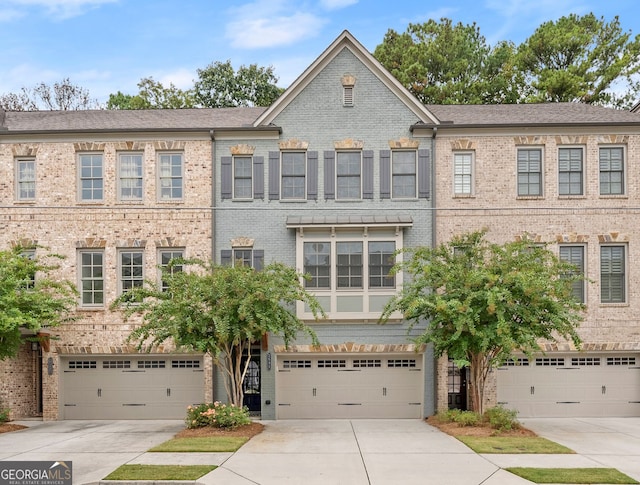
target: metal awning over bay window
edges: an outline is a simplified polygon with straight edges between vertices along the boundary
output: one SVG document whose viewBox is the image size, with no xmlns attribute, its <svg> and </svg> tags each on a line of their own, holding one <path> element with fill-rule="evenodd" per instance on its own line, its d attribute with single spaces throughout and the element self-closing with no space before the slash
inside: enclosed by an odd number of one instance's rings
<svg viewBox="0 0 640 485">
<path fill-rule="evenodd" d="M 305 288 L 314 294 L 322 306 L 330 321 L 350 321 L 377 322 L 388 300 L 399 291 L 402 283 L 402 273 L 391 274 L 391 270 L 402 255 L 397 251 L 403 248 L 403 228 L 412 226 L 413 222 L 411 216 L 401 215 L 338 215 L 334 216 L 288 216 L 287 228 L 296 229 L 296 266 L 299 271 L 309 276 L 304 282 Z M 298 303 L 297 314 L 301 319 L 311 319 L 312 315 L 303 303 Z"/>
</svg>

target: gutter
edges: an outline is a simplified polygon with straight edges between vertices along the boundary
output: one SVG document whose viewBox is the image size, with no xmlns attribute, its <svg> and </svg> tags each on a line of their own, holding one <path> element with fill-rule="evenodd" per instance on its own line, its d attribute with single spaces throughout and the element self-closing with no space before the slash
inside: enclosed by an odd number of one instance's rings
<svg viewBox="0 0 640 485">
<path fill-rule="evenodd" d="M 431 199 L 432 209 L 431 213 L 432 239 L 432 249 L 436 246 L 437 242 L 436 217 L 437 219 L 436 200 L 436 185 L 435 180 L 436 172 L 435 168 L 436 164 L 436 139 L 438 127 L 436 126 L 432 128 L 431 149 L 432 160 L 431 167 Z"/>
<path fill-rule="evenodd" d="M 212 161 L 211 174 L 212 185 L 211 194 L 212 198 L 211 207 L 212 214 L 211 221 L 211 252 L 211 260 L 215 265 L 216 259 L 216 252 L 215 254 L 216 246 L 216 221 L 217 217 L 216 212 L 216 185 L 217 181 L 215 176 L 216 172 L 216 153 L 215 130 L 211 128 L 209 132 L 211 141 L 211 157 Z"/>
</svg>

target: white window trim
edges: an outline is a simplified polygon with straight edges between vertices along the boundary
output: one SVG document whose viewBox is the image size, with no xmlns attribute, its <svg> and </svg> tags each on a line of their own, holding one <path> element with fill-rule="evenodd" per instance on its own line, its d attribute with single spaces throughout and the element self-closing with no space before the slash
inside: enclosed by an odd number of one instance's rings
<svg viewBox="0 0 640 485">
<path fill-rule="evenodd" d="M 475 157 L 475 151 L 472 150 L 468 151 L 453 151 L 452 176 L 452 192 L 454 197 L 471 197 L 475 196 L 475 176 L 476 178 L 475 170 L 475 166 L 476 162 Z M 470 157 L 471 172 L 470 177 L 470 192 L 456 192 L 456 157 L 462 155 L 469 155 Z"/>
<path fill-rule="evenodd" d="M 118 202 L 123 203 L 139 204 L 144 202 L 145 196 L 145 161 L 143 152 L 117 152 L 117 198 Z M 126 156 L 129 155 L 139 155 L 141 158 L 141 186 L 141 198 L 122 198 L 122 181 L 121 160 L 121 156 Z"/>
<path fill-rule="evenodd" d="M 77 199 L 79 203 L 86 204 L 99 204 L 104 202 L 105 198 L 105 177 L 104 152 L 78 152 L 77 155 Z M 98 199 L 83 199 L 82 194 L 82 180 L 83 180 L 81 172 L 82 168 L 81 163 L 81 157 L 85 155 L 93 156 L 98 155 L 102 156 L 102 179 L 103 183 L 102 194 L 102 198 Z"/>
<path fill-rule="evenodd" d="M 15 159 L 14 167 L 15 173 L 15 187 L 14 191 L 15 195 L 15 200 L 21 202 L 35 202 L 37 195 L 37 166 L 35 157 L 19 157 Z M 20 191 L 20 187 L 21 181 L 19 176 L 20 172 L 19 168 L 21 163 L 33 163 L 34 171 L 34 197 L 21 197 Z"/>
<path fill-rule="evenodd" d="M 556 164 L 556 170 L 557 186 L 556 188 L 559 198 L 585 198 L 587 194 L 586 189 L 587 164 L 586 155 L 587 151 L 585 145 L 562 145 L 557 147 Z M 560 175 L 559 162 L 560 164 L 559 155 L 561 149 L 580 149 L 582 152 L 582 185 L 581 194 L 560 194 Z M 598 179 L 598 185 L 599 183 L 599 177 Z"/>
<path fill-rule="evenodd" d="M 185 185 L 185 159 L 184 152 L 180 151 L 158 151 L 156 157 L 157 164 L 156 171 L 157 172 L 156 179 L 156 186 L 157 202 L 180 202 L 184 200 Z M 162 191 L 161 180 L 164 178 L 174 179 L 174 176 L 164 177 L 161 176 L 161 156 L 171 156 L 174 155 L 181 155 L 181 168 L 180 178 L 182 182 L 182 195 L 179 197 L 174 197 L 162 198 Z"/>
<path fill-rule="evenodd" d="M 158 284 L 161 289 L 162 287 L 162 278 L 163 272 L 162 270 L 165 265 L 162 262 L 162 255 L 165 253 L 181 253 L 180 258 L 185 258 L 185 247 L 178 247 L 172 248 L 166 247 L 162 247 L 157 249 L 157 257 L 158 279 Z"/>
<path fill-rule="evenodd" d="M 544 198 L 546 194 L 545 187 L 545 153 L 544 146 L 530 146 L 517 146 L 516 149 L 516 197 L 520 199 L 540 199 Z M 520 150 L 524 150 L 528 151 L 533 150 L 539 150 L 541 158 L 540 177 L 540 182 L 541 186 L 539 195 L 523 195 L 519 194 L 519 186 L 518 179 L 519 173 L 517 165 L 518 163 L 518 154 Z"/>
<path fill-rule="evenodd" d="M 629 294 L 629 247 L 627 243 L 612 243 L 600 244 L 598 248 L 598 300 L 601 307 L 614 307 L 629 306 L 630 295 Z M 623 247 L 624 267 L 624 301 L 620 302 L 603 302 L 601 294 L 602 277 L 601 270 L 601 260 L 602 254 L 601 249 L 604 247 Z"/>
<path fill-rule="evenodd" d="M 350 201 L 363 200 L 363 169 L 364 165 L 363 160 L 363 151 L 360 149 L 356 150 L 336 150 L 335 153 L 335 200 L 346 201 Z M 339 197 L 339 191 L 338 182 L 339 178 L 341 178 L 338 174 L 338 157 L 340 153 L 358 153 L 360 156 L 360 167 L 359 184 L 360 188 L 359 197 Z"/>
<path fill-rule="evenodd" d="M 139 280 L 143 282 L 143 285 L 146 277 L 145 258 L 145 252 L 143 248 L 119 248 L 117 251 L 117 279 L 118 297 L 124 293 L 123 287 L 122 268 L 122 254 L 129 252 L 134 253 L 138 253 L 142 254 L 142 275 Z"/>
<path fill-rule="evenodd" d="M 279 187 L 280 200 L 289 201 L 301 201 L 306 200 L 307 196 L 308 177 L 309 177 L 308 171 L 308 167 L 307 150 L 281 150 L 280 154 L 279 181 L 278 179 Z M 302 153 L 304 158 L 304 186 L 303 193 L 302 197 L 284 197 L 283 192 L 283 156 L 286 153 Z"/>
<path fill-rule="evenodd" d="M 628 153 L 627 146 L 618 144 L 606 145 L 602 144 L 598 146 L 598 194 L 600 198 L 628 198 L 628 190 L 627 185 L 629 176 L 628 175 L 628 165 L 627 161 L 628 157 Z M 622 149 L 622 162 L 623 166 L 622 171 L 623 176 L 622 193 L 620 194 L 602 194 L 600 190 L 600 148 L 609 149 L 613 149 L 618 148 Z"/>
<path fill-rule="evenodd" d="M 583 288 L 582 289 L 584 297 L 584 301 L 582 303 L 586 305 L 588 302 L 588 288 L 586 279 L 588 274 L 588 249 L 587 244 L 565 243 L 558 245 L 558 257 L 560 257 L 560 248 L 565 247 L 581 247 L 583 250 L 583 271 L 582 275 L 586 278 L 581 283 Z"/>
<path fill-rule="evenodd" d="M 253 155 L 232 155 L 232 200 L 253 200 L 254 188 L 254 172 L 253 174 L 254 164 Z M 250 172 L 250 176 L 249 178 L 251 182 L 250 188 L 250 192 L 249 196 L 245 197 L 240 197 L 236 195 L 236 170 L 235 172 L 236 160 L 239 158 L 249 158 L 251 165 Z"/>
<path fill-rule="evenodd" d="M 418 171 L 418 151 L 413 149 L 391 149 L 390 176 L 390 182 L 391 199 L 400 200 L 418 200 L 418 180 L 419 176 Z M 396 196 L 394 194 L 394 185 L 393 181 L 394 177 L 393 169 L 394 163 L 394 154 L 400 152 L 414 152 L 414 197 Z"/>
<path fill-rule="evenodd" d="M 93 248 L 89 248 L 83 249 L 77 251 L 76 259 L 77 263 L 77 281 L 79 292 L 78 306 L 83 309 L 89 310 L 100 309 L 104 309 L 106 306 L 107 291 L 106 284 L 107 279 L 105 269 L 106 269 L 105 252 L 104 250 L 100 250 Z M 102 291 L 103 295 L 103 303 L 84 303 L 82 297 L 82 284 L 83 280 L 82 273 L 83 268 L 82 259 L 82 255 L 87 253 L 97 253 L 102 254 L 102 279 L 103 287 Z"/>
<path fill-rule="evenodd" d="M 372 242 L 393 241 L 397 251 L 403 249 L 403 231 L 395 228 L 373 229 L 361 227 L 353 227 L 344 230 L 314 229 L 308 227 L 303 230 L 298 229 L 296 235 L 296 266 L 300 273 L 304 274 L 304 243 L 316 242 L 329 243 L 331 247 L 331 281 L 329 289 L 317 288 L 307 288 L 308 291 L 318 297 L 328 297 L 330 301 L 329 307 L 322 306 L 329 320 L 352 320 L 377 322 L 382 312 L 369 310 L 369 296 L 375 295 L 392 297 L 402 290 L 403 274 L 399 271 L 395 276 L 395 287 L 383 287 L 369 288 L 369 273 L 368 244 Z M 336 246 L 337 242 L 361 242 L 363 246 L 363 288 L 337 288 L 337 275 Z M 362 296 L 363 312 L 337 312 L 338 296 Z M 297 302 L 297 316 L 305 320 L 314 321 L 313 315 L 306 310 L 304 302 Z M 396 255 L 396 263 L 402 262 L 402 251 Z M 391 315 L 391 319 L 401 319 L 401 313 Z"/>
</svg>

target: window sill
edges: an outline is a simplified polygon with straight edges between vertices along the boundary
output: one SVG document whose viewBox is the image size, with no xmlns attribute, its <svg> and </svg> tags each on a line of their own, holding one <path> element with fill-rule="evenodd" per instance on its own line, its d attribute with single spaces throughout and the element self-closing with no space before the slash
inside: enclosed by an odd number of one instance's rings
<svg viewBox="0 0 640 485">
<path fill-rule="evenodd" d="M 580 194 L 576 195 L 558 195 L 558 199 L 561 200 L 572 200 L 587 199 L 587 196 L 583 194 Z"/>
<path fill-rule="evenodd" d="M 601 302 L 600 305 L 601 308 L 625 308 L 630 306 L 631 305 L 627 302 L 615 303 L 605 303 Z"/>
<path fill-rule="evenodd" d="M 18 205 L 34 205 L 36 204 L 36 200 L 34 199 L 30 200 L 15 200 L 14 203 Z"/>
<path fill-rule="evenodd" d="M 516 198 L 516 200 L 543 200 L 546 198 L 542 195 L 518 195 Z"/>
<path fill-rule="evenodd" d="M 337 203 L 359 203 L 363 202 L 364 199 L 360 198 L 361 199 L 341 199 L 337 198 L 333 200 Z"/>
<path fill-rule="evenodd" d="M 184 199 L 158 199 L 156 203 L 166 205 L 170 204 L 173 204 L 184 205 L 185 203 Z"/>
<path fill-rule="evenodd" d="M 93 307 L 89 307 L 79 306 L 76 311 L 79 312 L 93 312 L 106 311 L 107 307 L 106 306 L 102 306 L 98 307 L 99 306 Z"/>
<path fill-rule="evenodd" d="M 601 199 L 614 199 L 618 200 L 623 199 L 629 199 L 629 196 L 626 194 L 610 194 L 604 195 L 603 194 L 599 195 L 600 200 Z"/>
<path fill-rule="evenodd" d="M 306 199 L 292 199 L 294 198 L 288 199 L 284 199 L 280 198 L 279 201 L 279 202 L 286 203 L 305 203 L 309 201 Z"/>
<path fill-rule="evenodd" d="M 456 199 L 465 199 L 474 198 L 476 197 L 475 194 L 453 194 L 453 198 Z"/>
<path fill-rule="evenodd" d="M 103 200 L 90 201 L 86 200 L 82 200 L 77 202 L 77 205 L 84 206 L 93 206 L 104 205 L 107 203 Z"/>
</svg>

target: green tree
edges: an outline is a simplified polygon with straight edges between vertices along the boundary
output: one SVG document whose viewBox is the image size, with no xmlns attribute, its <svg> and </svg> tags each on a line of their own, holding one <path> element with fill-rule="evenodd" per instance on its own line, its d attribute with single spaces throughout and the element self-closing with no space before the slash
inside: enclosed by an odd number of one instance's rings
<svg viewBox="0 0 640 485">
<path fill-rule="evenodd" d="M 39 257 L 28 257 L 23 248 L 16 247 L 10 250 L 0 251 L 0 360 L 13 357 L 16 355 L 24 341 L 23 336 L 24 331 L 35 334 L 44 327 L 54 327 L 72 318 L 71 312 L 77 304 L 76 291 L 71 282 L 54 280 L 51 275 L 59 267 L 55 263 L 59 257 L 54 255 Z"/>
<path fill-rule="evenodd" d="M 114 307 L 123 305 L 127 319 L 133 314 L 142 314 L 142 324 L 131 333 L 130 340 L 135 341 L 140 349 L 172 339 L 177 346 L 210 354 L 224 375 L 225 389 L 231 404 L 242 407 L 243 397 L 242 383 L 249 364 L 248 358 L 243 366 L 242 355 L 250 355 L 251 343 L 260 340 L 264 334 L 271 333 L 282 337 L 286 345 L 300 332 L 308 334 L 314 344 L 318 342 L 314 331 L 298 319 L 292 307 L 297 301 L 304 301 L 316 316 L 325 316 L 316 299 L 306 291 L 300 282 L 301 276 L 294 269 L 278 263 L 270 264 L 260 271 L 244 266 L 218 266 L 198 260 L 173 260 L 162 275 L 166 291 L 158 285 L 150 282 L 123 295 L 114 303 Z M 184 271 L 172 271 L 176 264 L 184 266 Z"/>
<path fill-rule="evenodd" d="M 167 88 L 160 81 L 156 81 L 151 77 L 141 79 L 137 85 L 140 92 L 136 95 L 127 95 L 119 91 L 115 94 L 110 94 L 107 104 L 107 109 L 171 109 L 190 108 L 194 107 L 194 98 L 192 90 L 181 90 L 171 82 Z"/>
<path fill-rule="evenodd" d="M 410 250 L 411 257 L 396 267 L 410 276 L 411 281 L 405 284 L 402 290 L 386 307 L 383 313 L 383 321 L 396 311 L 401 311 L 413 326 L 426 320 L 426 329 L 416 340 L 420 344 L 432 343 L 437 356 L 446 354 L 461 367 L 470 367 L 469 386 L 472 409 L 480 413 L 484 412 L 484 390 L 489 371 L 501 365 L 515 352 L 522 352 L 528 355 L 540 350 L 539 341 L 544 340 L 569 339 L 579 348 L 580 340 L 577 329 L 582 318 L 583 305 L 572 296 L 572 282 L 583 279 L 572 266 L 561 261 L 549 250 L 526 241 L 511 242 L 501 245 L 486 242 L 484 230 L 453 238 L 450 242 L 433 248 L 422 247 Z"/>
<path fill-rule="evenodd" d="M 9 111 L 28 111 L 51 110 L 77 110 L 96 109 L 100 107 L 96 99 L 92 99 L 88 90 L 72 83 L 68 77 L 59 82 L 55 82 L 52 86 L 45 83 L 40 83 L 32 87 L 22 87 L 19 93 L 7 93 L 0 96 L 0 108 Z"/>
<path fill-rule="evenodd" d="M 228 59 L 225 63 L 217 62 L 211 64 L 204 69 L 197 69 L 198 79 L 194 86 L 196 102 L 203 107 L 216 108 L 246 106 L 269 106 L 281 95 L 284 90 L 276 85 L 278 79 L 275 75 L 272 67 L 260 67 L 255 64 L 247 66 L 240 66 L 236 72 Z"/>
<path fill-rule="evenodd" d="M 623 32 L 617 15 L 610 23 L 591 14 L 581 16 L 573 14 L 554 21 L 544 22 L 518 49 L 518 64 L 527 77 L 528 87 L 527 102 L 573 102 L 630 107 L 637 99 L 640 88 L 638 77 L 640 70 L 640 34 L 633 39 L 630 32 Z M 625 93 L 618 93 L 626 85 Z"/>
<path fill-rule="evenodd" d="M 390 73 L 394 76 L 424 104 L 459 104 L 514 103 L 519 100 L 523 79 L 515 64 L 515 46 L 508 42 L 500 42 L 493 48 L 489 46 L 476 25 L 453 24 L 450 19 L 442 18 L 439 23 L 433 20 L 420 24 L 409 24 L 407 31 L 400 34 L 391 29 L 386 33 L 383 42 L 375 48 L 374 55 Z"/>
</svg>

